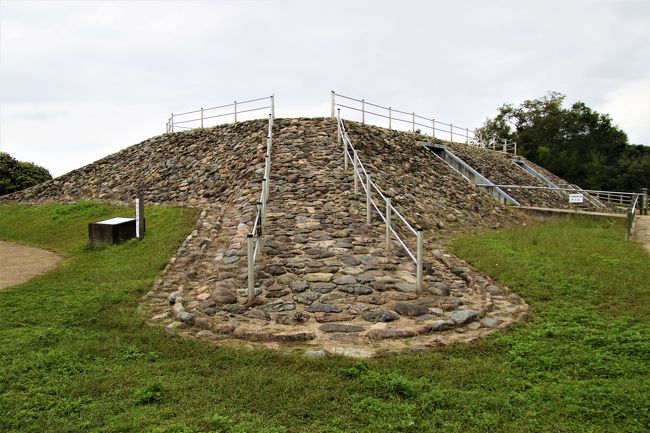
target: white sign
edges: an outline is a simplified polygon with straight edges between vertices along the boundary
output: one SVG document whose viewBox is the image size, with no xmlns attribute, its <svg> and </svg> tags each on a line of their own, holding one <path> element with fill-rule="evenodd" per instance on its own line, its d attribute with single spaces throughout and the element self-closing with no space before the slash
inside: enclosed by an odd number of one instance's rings
<svg viewBox="0 0 650 433">
<path fill-rule="evenodd" d="M 579 194 L 569 194 L 569 203 L 583 203 L 584 199 L 584 198 L 583 194 L 577 193 Z"/>
<path fill-rule="evenodd" d="M 136 223 L 136 238 L 140 239 L 140 223 L 139 225 L 140 217 L 140 202 L 139 198 L 136 198 L 135 203 L 135 209 L 136 215 L 135 219 Z"/>
</svg>

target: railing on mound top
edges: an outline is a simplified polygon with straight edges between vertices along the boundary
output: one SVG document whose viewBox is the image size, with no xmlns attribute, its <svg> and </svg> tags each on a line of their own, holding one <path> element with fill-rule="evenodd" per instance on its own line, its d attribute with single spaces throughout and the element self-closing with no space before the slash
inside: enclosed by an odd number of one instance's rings
<svg viewBox="0 0 650 433">
<path fill-rule="evenodd" d="M 234 116 L 234 123 L 238 122 L 238 115 L 270 109 L 272 118 L 274 118 L 274 95 L 271 96 L 243 101 L 234 101 L 233 103 L 190 111 L 176 114 L 172 113 L 166 124 L 166 133 L 174 132 L 175 128 L 185 130 L 204 127 L 204 122 L 227 116 Z"/>
<path fill-rule="evenodd" d="M 266 224 L 266 213 L 268 201 L 270 178 L 272 139 L 273 121 L 274 121 L 273 114 L 269 114 L 269 121 L 266 142 L 266 149 L 264 171 L 264 176 L 262 180 L 262 188 L 259 201 L 256 205 L 256 214 L 253 221 L 253 226 L 251 231 L 247 236 L 247 270 L 248 282 L 247 291 L 248 299 L 252 301 L 255 296 L 255 263 L 258 256 L 262 251 L 263 235 Z"/>
<path fill-rule="evenodd" d="M 337 107 L 360 113 L 362 124 L 366 124 L 366 117 L 370 116 L 374 118 L 384 119 L 378 126 L 386 127 L 386 122 L 388 129 L 404 129 L 392 127 L 394 123 L 402 125 L 412 132 L 421 131 L 431 134 L 432 138 L 437 138 L 470 145 L 516 155 L 517 151 L 517 143 L 511 140 L 489 137 L 483 137 L 478 131 L 457 126 L 452 123 L 446 123 L 436 119 L 419 115 L 414 112 L 408 112 L 368 102 L 363 99 L 358 99 L 331 92 L 331 117 L 335 119 Z M 347 104 L 337 103 L 337 98 L 344 100 Z"/>
<path fill-rule="evenodd" d="M 340 114 L 340 108 L 337 112 L 337 134 L 339 143 L 343 146 L 344 169 L 348 170 L 348 162 L 353 163 L 354 197 L 358 196 L 360 183 L 366 195 L 366 221 L 369 225 L 372 221 L 372 211 L 373 207 L 384 223 L 386 228 L 386 250 L 391 251 L 391 236 L 394 236 L 403 249 L 416 265 L 416 291 L 421 293 L 423 278 L 423 229 L 413 227 L 393 205 L 390 197 L 385 195 L 381 190 L 371 179 L 370 175 L 362 163 L 356 150 L 351 142 Z M 392 225 L 392 215 L 396 216 L 398 220 L 402 222 L 405 229 L 416 237 L 416 250 L 414 254 Z M 375 195 L 383 200 L 384 206 L 380 207 L 373 197 Z"/>
</svg>

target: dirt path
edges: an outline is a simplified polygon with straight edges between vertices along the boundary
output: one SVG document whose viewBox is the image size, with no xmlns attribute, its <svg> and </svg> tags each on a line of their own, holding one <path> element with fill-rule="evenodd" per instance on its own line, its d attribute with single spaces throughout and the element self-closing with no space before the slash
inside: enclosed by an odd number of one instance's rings
<svg viewBox="0 0 650 433">
<path fill-rule="evenodd" d="M 42 274 L 55 268 L 62 259 L 61 257 L 51 252 L 42 249 L 20 245 L 8 242 L 0 241 L 0 289 L 1 289 L 27 281 L 36 276 Z"/>
<path fill-rule="evenodd" d="M 650 216 L 637 216 L 636 218 L 634 230 L 632 237 L 632 239 L 642 244 L 650 254 Z"/>
</svg>

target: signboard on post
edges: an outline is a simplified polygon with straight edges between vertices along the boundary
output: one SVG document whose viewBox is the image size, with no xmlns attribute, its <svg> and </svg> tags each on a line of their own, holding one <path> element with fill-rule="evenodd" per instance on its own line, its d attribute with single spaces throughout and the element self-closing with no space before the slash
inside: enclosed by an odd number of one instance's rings
<svg viewBox="0 0 650 433">
<path fill-rule="evenodd" d="M 136 238 L 141 241 L 144 237 L 144 230 L 145 232 L 144 223 L 144 203 L 143 198 L 141 193 L 137 193 L 135 201 L 135 210 L 136 218 L 135 216 L 136 222 L 135 220 L 136 226 Z"/>
<path fill-rule="evenodd" d="M 583 194 L 579 193 L 575 194 L 569 194 L 569 203 L 571 204 L 582 203 L 584 202 L 584 198 Z"/>
</svg>

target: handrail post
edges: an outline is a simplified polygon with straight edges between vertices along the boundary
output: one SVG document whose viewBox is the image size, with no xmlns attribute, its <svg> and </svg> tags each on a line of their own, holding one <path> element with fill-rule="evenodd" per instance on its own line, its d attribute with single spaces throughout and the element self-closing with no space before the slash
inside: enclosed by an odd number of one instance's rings
<svg viewBox="0 0 650 433">
<path fill-rule="evenodd" d="M 259 221 L 258 219 L 258 224 L 256 236 L 258 237 L 258 254 L 262 253 L 263 226 L 264 222 L 265 206 L 259 201 L 256 205 Z"/>
<path fill-rule="evenodd" d="M 237 101 L 234 101 L 234 123 L 237 123 Z"/>
<path fill-rule="evenodd" d="M 515 140 L 514 145 L 514 154 L 516 157 L 517 153 L 517 143 Z"/>
<path fill-rule="evenodd" d="M 392 128 L 392 108 L 390 107 L 388 107 L 389 117 L 389 128 L 387 129 L 391 130 Z"/>
<path fill-rule="evenodd" d="M 467 128 L 465 128 L 466 132 L 466 144 L 469 144 L 469 129 Z"/>
<path fill-rule="evenodd" d="M 414 134 L 415 130 L 415 114 L 413 111 L 412 116 L 412 131 Z"/>
<path fill-rule="evenodd" d="M 503 152 L 506 153 L 507 153 L 507 139 L 504 139 L 503 142 Z"/>
<path fill-rule="evenodd" d="M 201 126 L 199 127 L 203 128 L 204 126 L 203 121 L 204 123 L 204 110 L 202 106 L 200 110 L 201 114 Z"/>
<path fill-rule="evenodd" d="M 417 228 L 417 251 L 416 262 L 417 260 L 416 269 L 416 293 L 420 294 L 422 293 L 423 277 L 423 228 Z"/>
<path fill-rule="evenodd" d="M 642 212 L 643 215 L 647 215 L 648 209 L 648 188 L 642 188 L 643 199 Z"/>
<path fill-rule="evenodd" d="M 385 227 L 386 233 L 386 250 L 388 253 L 391 249 L 391 243 L 390 239 L 391 233 L 391 199 L 390 197 L 386 197 L 386 229 Z"/>
<path fill-rule="evenodd" d="M 361 100 L 362 104 L 362 124 L 366 125 L 365 124 L 365 100 L 363 99 Z"/>
<path fill-rule="evenodd" d="M 332 89 L 331 94 L 331 118 L 334 118 L 335 116 L 335 93 Z"/>
<path fill-rule="evenodd" d="M 435 138 L 435 119 L 432 119 L 432 138 L 436 139 Z"/>
<path fill-rule="evenodd" d="M 340 143 L 342 143 L 343 147 L 344 170 L 347 171 L 348 167 L 347 148 L 347 142 L 343 136 L 342 129 L 342 124 L 340 108 L 337 108 L 337 135 Z"/>
<path fill-rule="evenodd" d="M 275 116 L 275 108 L 274 99 L 274 95 L 273 93 L 270 97 L 271 103 L 271 111 L 270 118 L 271 116 L 271 121 L 274 120 Z"/>
<path fill-rule="evenodd" d="M 357 175 L 358 163 L 358 159 L 357 155 L 356 150 L 353 150 L 353 168 L 354 188 L 354 198 L 356 199 L 358 195 L 358 180 Z"/>
<path fill-rule="evenodd" d="M 264 172 L 265 179 L 270 179 L 270 158 L 268 154 L 265 157 L 265 174 Z M 265 196 L 268 197 L 268 196 L 269 195 Z"/>
<path fill-rule="evenodd" d="M 371 184 L 370 175 L 366 173 L 366 198 L 367 224 L 371 224 Z"/>
<path fill-rule="evenodd" d="M 174 115 L 172 112 L 171 117 L 171 123 L 170 121 L 171 129 L 172 134 L 174 131 Z"/>
<path fill-rule="evenodd" d="M 453 144 L 453 124 L 450 123 L 450 136 L 451 138 L 450 140 Z"/>
<path fill-rule="evenodd" d="M 255 290 L 254 289 L 255 282 L 254 271 L 254 262 L 253 258 L 254 248 L 254 243 L 253 234 L 247 234 L 247 244 L 248 266 L 248 300 L 251 301 L 254 299 Z"/>
</svg>

